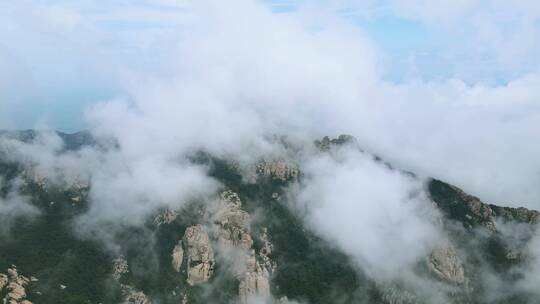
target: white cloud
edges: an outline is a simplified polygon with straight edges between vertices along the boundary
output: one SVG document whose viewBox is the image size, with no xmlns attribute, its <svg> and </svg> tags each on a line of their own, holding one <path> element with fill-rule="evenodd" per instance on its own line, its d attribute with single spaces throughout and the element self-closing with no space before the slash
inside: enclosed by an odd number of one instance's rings
<svg viewBox="0 0 540 304">
<path fill-rule="evenodd" d="M 537 1 L 520 1 L 516 3 L 505 1 L 464 0 L 452 1 L 394 0 L 396 1 L 389 1 L 391 9 L 395 14 L 422 22 L 430 28 L 438 28 L 442 29 L 459 43 L 449 45 L 446 51 L 454 54 L 469 57 L 476 65 L 483 61 L 491 65 L 495 65 L 500 73 L 505 73 L 513 77 L 520 74 L 539 70 L 540 64 L 536 55 L 540 49 L 540 6 Z"/>
<path fill-rule="evenodd" d="M 535 234 L 532 239 L 528 244 L 526 253 L 529 259 L 526 265 L 520 271 L 523 276 L 516 282 L 516 287 L 521 290 L 527 292 L 536 296 L 540 296 L 540 293 L 538 289 L 537 284 L 540 279 L 540 235 Z"/>
<path fill-rule="evenodd" d="M 61 145 L 54 136 L 34 145 L 20 147 L 21 153 L 38 164 L 37 168 L 53 179 L 86 176 L 92 185 L 90 211 L 80 220 L 80 231 L 106 233 L 107 224 L 141 224 L 148 215 L 163 205 L 178 209 L 189 199 L 213 194 L 219 188 L 218 182 L 206 176 L 206 168 L 188 163 L 186 157 L 200 148 L 221 156 L 251 159 L 273 148 L 263 141 L 263 135 L 279 133 L 306 139 L 348 132 L 358 138 L 363 149 L 377 153 L 399 167 L 419 173 L 421 176 L 435 176 L 464 188 L 465 190 L 495 204 L 540 208 L 540 143 L 535 140 L 540 133 L 540 77 L 532 60 L 532 73 L 520 74 L 504 85 L 468 84 L 458 78 L 436 81 L 409 79 L 397 84 L 383 80 L 380 65 L 381 51 L 369 37 L 370 34 L 324 10 L 325 6 L 301 8 L 295 12 L 273 14 L 268 7 L 252 1 L 227 2 L 205 1 L 182 7 L 177 16 L 175 12 L 132 8 L 124 11 L 118 8 L 110 12 L 89 13 L 84 11 L 93 6 L 72 7 L 60 4 L 53 12 L 52 22 L 43 26 L 69 45 L 89 46 L 83 58 L 91 58 L 118 77 L 126 93 L 123 97 L 95 104 L 85 114 L 90 128 L 97 136 L 113 137 L 120 147 L 104 152 L 90 149 L 58 156 Z M 431 220 L 434 216 L 428 201 L 423 197 L 421 182 L 376 164 L 368 157 L 352 151 L 339 151 L 337 155 L 314 157 L 300 167 L 309 177 L 300 193 L 300 203 L 308 209 L 307 221 L 316 232 L 343 248 L 363 269 L 380 280 L 395 278 L 395 273 L 406 272 L 442 238 Z M 478 51 L 495 57 L 498 64 L 526 64 L 537 47 L 537 28 L 530 25 L 536 18 L 534 7 L 511 9 L 507 17 L 494 14 L 507 6 L 490 6 L 488 12 L 478 15 L 476 2 L 461 1 L 436 7 L 426 2 L 407 3 L 407 10 L 398 13 L 429 24 L 444 18 L 444 31 L 459 32 L 474 27 L 472 42 L 487 41 Z M 155 74 L 129 61 L 84 57 L 95 50 L 107 54 L 134 54 L 143 61 L 155 48 L 163 48 L 163 57 L 157 55 Z M 141 36 L 137 29 L 104 32 L 96 23 L 138 20 L 158 25 Z M 505 32 L 499 20 L 509 18 L 520 25 L 516 31 Z M 474 52 L 468 46 L 456 50 Z M 526 15 L 528 21 L 515 20 Z"/>
<path fill-rule="evenodd" d="M 5 185 L 4 179 L 0 178 L 0 188 L 2 191 L 7 190 L 7 193 L 0 196 L 0 234 L 9 234 L 16 220 L 23 218 L 31 218 L 39 214 L 39 210 L 30 204 L 27 197 L 20 195 L 17 190 L 20 186 L 21 181 L 19 180 L 12 181 L 11 186 L 4 189 Z"/>
<path fill-rule="evenodd" d="M 252 1 L 224 2 L 209 1 L 195 3 L 177 22 L 173 13 L 146 12 L 140 8 L 88 16 L 80 9 L 54 12 L 65 17 L 55 21 L 63 40 L 73 39 L 75 46 L 88 33 L 89 54 L 92 50 L 117 52 L 104 46 L 109 39 L 115 44 L 125 38 L 140 56 L 137 47 L 165 49 L 167 55 L 157 60 L 157 74 L 141 72 L 129 62 L 121 60 L 110 67 L 127 92 L 124 97 L 99 103 L 88 109 L 86 119 L 94 134 L 116 138 L 120 148 L 105 152 L 90 150 L 59 156 L 57 139 L 20 150 L 39 164 L 44 173 L 54 177 L 59 169 L 71 169 L 73 175 L 87 176 L 92 184 L 90 212 L 80 221 L 83 228 L 100 228 L 103 223 L 140 224 L 148 214 L 163 206 L 179 207 L 189 199 L 214 193 L 220 185 L 206 176 L 205 168 L 187 163 L 186 156 L 200 148 L 221 156 L 229 154 L 246 160 L 270 149 L 262 138 L 268 133 L 289 134 L 306 139 L 328 134 L 350 133 L 358 137 L 361 147 L 375 152 L 399 167 L 447 180 L 484 199 L 499 204 L 540 208 L 540 143 L 535 140 L 540 133 L 540 77 L 537 70 L 502 85 L 468 84 L 458 79 L 435 81 L 410 80 L 396 84 L 381 79 L 379 60 L 381 51 L 363 30 L 331 14 L 310 8 L 275 15 L 265 6 Z M 417 262 L 441 236 L 430 220 L 433 210 L 422 195 L 420 182 L 375 164 L 367 157 L 354 152 L 341 151 L 337 159 L 328 156 L 312 159 L 301 167 L 310 178 L 299 198 L 308 209 L 308 222 L 319 234 L 335 242 L 373 276 L 385 279 Z M 446 31 L 454 31 L 452 23 L 463 24 L 468 29 L 478 22 L 485 22 L 473 40 L 494 42 L 483 47 L 501 63 L 521 55 L 524 63 L 536 47 L 536 29 L 521 21 L 519 32 L 500 33 L 498 9 L 490 8 L 484 20 L 469 10 L 476 5 L 462 0 L 440 10 L 418 2 L 408 5 L 407 17 L 428 23 L 449 11 Z M 127 33 L 104 34 L 93 21 L 139 20 L 175 25 L 167 30 L 151 30 L 134 42 Z M 511 21 L 525 14 L 535 21 L 534 8 L 525 7 L 510 14 Z M 510 38 L 516 44 L 498 50 Z M 137 37 L 139 31 L 126 31 Z"/>
<path fill-rule="evenodd" d="M 457 79 L 438 81 L 410 81 L 398 84 L 389 83 L 380 79 L 378 60 L 380 51 L 360 28 L 329 14 L 315 13 L 310 9 L 276 15 L 265 6 L 252 1 L 228 3 L 210 1 L 193 4 L 181 22 L 182 27 L 165 35 L 173 46 L 166 69 L 172 72 L 165 77 L 121 71 L 128 94 L 125 99 L 114 100 L 94 106 L 88 113 L 89 124 L 95 132 L 116 137 L 122 148 L 121 154 L 113 156 L 127 159 L 129 170 L 153 163 L 164 169 L 176 158 L 201 147 L 219 154 L 232 154 L 246 151 L 254 145 L 261 148 L 260 138 L 267 133 L 293 134 L 311 138 L 325 134 L 350 133 L 358 137 L 365 149 L 371 149 L 402 167 L 448 180 L 485 199 L 499 203 L 537 207 L 540 201 L 539 176 L 540 161 L 535 161 L 540 147 L 533 139 L 539 134 L 539 76 L 534 74 L 517 78 L 505 85 L 493 86 L 480 84 L 468 85 Z M 456 7 L 456 16 L 463 16 L 469 4 Z M 525 7 L 512 13 L 512 18 L 525 12 L 533 8 Z M 108 18 L 138 18 L 111 14 Z M 69 18 L 71 24 L 79 24 L 78 18 Z M 82 15 L 83 21 L 95 18 Z"/>
<path fill-rule="evenodd" d="M 383 164 L 375 162 L 370 156 L 354 150 L 342 149 L 331 155 L 319 155 L 306 162 L 303 167 L 306 179 L 300 189 L 297 208 L 306 210 L 306 220 L 310 228 L 328 240 L 335 242 L 342 250 L 353 257 L 358 266 L 371 276 L 381 281 L 403 278 L 413 266 L 424 258 L 441 240 L 441 233 L 436 224 L 438 215 L 424 194 L 422 182 L 399 172 L 390 170 Z"/>
</svg>

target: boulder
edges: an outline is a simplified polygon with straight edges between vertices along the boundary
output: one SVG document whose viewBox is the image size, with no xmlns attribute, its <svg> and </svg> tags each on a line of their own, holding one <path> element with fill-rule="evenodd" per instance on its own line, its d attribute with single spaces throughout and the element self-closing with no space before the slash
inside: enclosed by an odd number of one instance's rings
<svg viewBox="0 0 540 304">
<path fill-rule="evenodd" d="M 450 246 L 440 247 L 433 249 L 427 260 L 427 265 L 429 270 L 433 273 L 440 279 L 444 281 L 456 284 L 461 284 L 465 282 L 465 275 L 463 265 L 454 248 Z"/>
</svg>

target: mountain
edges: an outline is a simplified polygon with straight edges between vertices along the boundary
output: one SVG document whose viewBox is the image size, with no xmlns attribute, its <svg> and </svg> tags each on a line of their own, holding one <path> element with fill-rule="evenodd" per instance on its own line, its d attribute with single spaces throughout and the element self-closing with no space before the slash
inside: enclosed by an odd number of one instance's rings
<svg viewBox="0 0 540 304">
<path fill-rule="evenodd" d="M 93 137 L 90 132 L 84 130 L 79 132 L 73 133 L 67 133 L 56 131 L 53 133 L 56 135 L 62 140 L 66 150 L 77 150 L 84 146 L 93 146 L 97 144 L 96 140 Z M 16 130 L 12 131 L 0 130 L 0 137 L 15 139 L 27 143 L 34 141 L 38 136 L 41 132 L 34 130 Z"/>
<path fill-rule="evenodd" d="M 309 227 L 300 213 L 291 208 L 294 189 L 309 180 L 297 158 L 277 158 L 270 156 L 246 167 L 228 158 L 218 157 L 203 151 L 194 152 L 189 161 L 207 169 L 207 174 L 223 186 L 214 196 L 197 198 L 183 204 L 180 209 L 160 208 L 148 215 L 144 224 L 111 228 L 111 239 L 81 235 L 77 228 L 77 220 L 90 209 L 92 184 L 84 180 L 76 180 L 67 185 L 60 185 L 33 171 L 31 166 L 8 156 L 12 151 L 0 145 L 0 173 L 2 177 L 0 219 L 5 223 L 0 234 L 0 296 L 7 303 L 347 303 L 433 303 L 437 299 L 444 303 L 540 303 L 539 296 L 515 287 L 515 283 L 524 277 L 522 270 L 528 268 L 534 259 L 527 248 L 534 239 L 540 216 L 539 212 L 522 208 L 502 207 L 486 203 L 441 180 L 429 179 L 424 182 L 424 192 L 439 214 L 429 219 L 448 236 L 433 247 L 411 270 L 414 275 L 428 283 L 433 296 L 411 287 L 405 276 L 384 280 L 375 278 L 347 253 Z M 419 179 L 414 173 L 399 171 L 379 158 L 359 148 L 354 137 L 343 135 L 332 140 L 328 137 L 315 141 L 311 147 L 318 154 L 325 155 L 344 147 L 357 150 L 388 170 L 412 179 Z M 65 153 L 99 145 L 88 131 L 73 134 L 56 133 L 64 141 Z M 32 144 L 37 136 L 37 131 L 0 132 L 0 137 Z M 27 199 L 33 212 L 16 212 L 13 196 Z M 284 150 L 296 149 L 296 145 L 279 138 Z"/>
</svg>

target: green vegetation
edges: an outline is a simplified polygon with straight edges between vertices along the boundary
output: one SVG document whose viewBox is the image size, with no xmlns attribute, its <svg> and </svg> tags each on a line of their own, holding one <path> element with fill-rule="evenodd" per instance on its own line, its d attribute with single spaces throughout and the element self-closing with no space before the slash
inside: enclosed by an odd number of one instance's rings
<svg viewBox="0 0 540 304">
<path fill-rule="evenodd" d="M 100 242 L 83 240 L 75 235 L 72 226 L 72 222 L 76 216 L 85 210 L 87 206 L 85 201 L 75 204 L 71 202 L 69 193 L 52 189 L 47 192 L 35 184 L 30 184 L 22 189 L 22 194 L 30 197 L 33 205 L 39 208 L 41 213 L 36 218 L 19 218 L 11 228 L 11 233 L 2 236 L 0 240 L 0 271 L 4 271 L 14 263 L 23 275 L 38 277 L 39 281 L 30 287 L 28 293 L 28 299 L 36 303 L 83 303 L 114 302 L 120 299 L 109 281 L 109 277 L 111 266 L 111 259 Z M 61 290 L 60 285 L 68 286 Z"/>
<path fill-rule="evenodd" d="M 111 230 L 112 241 L 119 247 L 114 253 L 99 239 L 83 238 L 75 233 L 74 228 L 77 217 L 88 210 L 88 199 L 84 191 L 49 187 L 45 189 L 30 180 L 20 188 L 13 181 L 23 172 L 20 164 L 0 161 L 0 175 L 4 181 L 1 185 L 0 196 L 4 197 L 11 191 L 18 191 L 40 210 L 40 214 L 32 218 L 22 217 L 14 219 L 10 234 L 0 234 L 0 273 L 15 263 L 22 275 L 38 277 L 39 281 L 31 284 L 27 289 L 28 299 L 36 303 L 120 303 L 123 299 L 120 283 L 129 285 L 145 293 L 159 304 L 180 303 L 186 293 L 191 304 L 214 303 L 233 303 L 238 293 L 238 280 L 225 270 L 218 254 L 214 274 L 208 284 L 188 288 L 185 272 L 175 272 L 171 266 L 171 252 L 182 237 L 187 227 L 202 222 L 203 201 L 188 202 L 172 223 L 156 226 L 151 215 L 142 227 L 124 227 Z M 340 303 L 382 303 L 381 290 L 358 269 L 350 258 L 306 228 L 301 215 L 292 212 L 285 192 L 292 182 L 261 176 L 253 183 L 245 182 L 235 166 L 226 160 L 215 158 L 205 153 L 198 153 L 190 160 L 209 167 L 209 175 L 219 181 L 224 187 L 238 193 L 245 209 L 253 216 L 252 232 L 255 250 L 263 246 L 260 237 L 263 227 L 267 229 L 274 248 L 271 257 L 277 267 L 271 278 L 272 294 L 278 298 L 285 296 L 292 300 L 305 301 L 313 304 Z M 456 293 L 455 298 L 463 298 L 469 303 L 481 303 L 489 291 L 483 284 L 482 269 L 488 269 L 499 275 L 501 280 L 510 284 L 519 278 L 519 274 L 511 270 L 522 261 L 508 258 L 507 253 L 509 249 L 500 233 L 482 233 L 487 220 L 473 211 L 468 203 L 477 199 L 442 181 L 432 180 L 427 185 L 428 192 L 445 216 L 444 226 L 453 244 L 462 252 L 472 292 L 468 295 Z M 122 255 L 128 262 L 130 271 L 117 282 L 112 278 L 113 260 Z M 316 144 L 323 150 L 335 145 L 353 143 L 353 139 L 343 136 L 333 140 L 326 138 Z M 87 139 L 82 132 L 78 137 L 68 138 L 67 149 L 79 149 Z M 499 303 L 527 303 L 528 296 L 515 294 L 509 290 L 507 299 Z M 34 133 L 23 132 L 21 136 L 30 141 Z M 82 198 L 77 203 L 71 199 L 76 195 Z M 496 209 L 500 212 L 515 212 L 508 209 Z M 418 271 L 427 272 L 426 265 Z"/>
</svg>

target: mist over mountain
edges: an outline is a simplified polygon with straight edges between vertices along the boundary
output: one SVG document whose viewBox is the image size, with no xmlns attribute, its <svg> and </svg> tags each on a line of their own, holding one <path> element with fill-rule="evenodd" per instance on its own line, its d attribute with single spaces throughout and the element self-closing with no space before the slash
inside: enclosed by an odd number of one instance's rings
<svg viewBox="0 0 540 304">
<path fill-rule="evenodd" d="M 203 150 L 194 150 L 184 158 L 170 161 L 191 179 L 173 183 L 175 171 L 160 173 L 170 179 L 153 181 L 152 189 L 127 188 L 126 183 L 149 187 L 152 170 L 141 176 L 133 166 L 126 172 L 116 172 L 114 181 L 103 175 L 116 155 L 123 148 L 116 141 L 102 140 L 86 132 L 71 134 L 52 132 L 3 132 L 1 137 L 2 201 L 1 268 L 7 271 L 2 277 L 2 297 L 14 303 L 167 303 L 535 303 L 540 297 L 534 286 L 537 278 L 539 251 L 536 229 L 540 216 L 536 210 L 490 205 L 450 184 L 397 169 L 379 157 L 369 153 L 355 138 L 347 135 L 302 142 L 282 136 L 266 136 L 264 152 L 253 158 L 239 159 L 234 155 L 218 156 Z"/>
<path fill-rule="evenodd" d="M 540 241 L 538 230 L 540 203 L 540 62 L 540 6 L 534 1 L 513 2 L 474 0 L 451 1 L 393 0 L 378 1 L 184 0 L 69 1 L 6 0 L 0 3 L 0 290 L 4 303 L 212 303 L 402 303 L 540 303 Z"/>
</svg>

